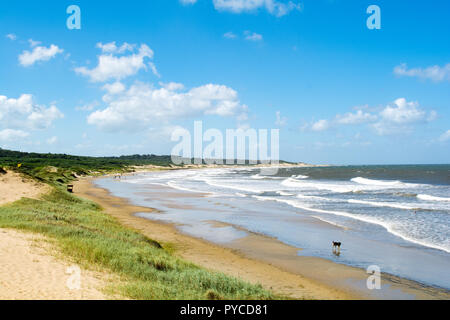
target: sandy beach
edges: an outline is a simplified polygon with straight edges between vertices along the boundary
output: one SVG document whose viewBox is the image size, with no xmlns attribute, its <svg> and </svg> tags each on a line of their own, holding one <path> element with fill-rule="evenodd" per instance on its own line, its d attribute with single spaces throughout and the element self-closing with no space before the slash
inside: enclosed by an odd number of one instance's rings
<svg viewBox="0 0 450 320">
<path fill-rule="evenodd" d="M 39 195 L 49 191 L 51 189 L 47 185 L 43 184 L 14 172 L 10 171 L 5 174 L 0 174 L 0 205 L 18 200 L 23 197 L 32 198 L 37 198 Z"/>
<path fill-rule="evenodd" d="M 73 271 L 71 267 L 75 265 L 60 254 L 57 249 L 46 237 L 32 233 L 0 228 L 0 300 L 38 300 L 42 299 L 49 300 L 91 300 L 108 299 L 102 290 L 107 284 L 108 274 L 80 268 L 80 288 L 75 288 L 67 285 Z M 13 172 L 9 172 L 0 176 L 0 206 L 24 198 L 37 198 L 41 195 L 50 191 L 51 187 Z"/>
<path fill-rule="evenodd" d="M 447 291 L 425 286 L 413 281 L 385 274 L 382 275 L 384 290 L 380 291 L 367 289 L 365 284 L 368 276 L 364 270 L 335 263 L 321 258 L 300 256 L 296 253 L 302 249 L 287 245 L 275 239 L 259 234 L 246 231 L 247 236 L 220 245 L 182 233 L 176 224 L 170 224 L 137 216 L 136 213 L 157 215 L 162 213 L 152 208 L 133 205 L 128 200 L 114 196 L 107 190 L 94 185 L 95 178 L 85 177 L 75 182 L 75 195 L 95 202 L 102 206 L 106 213 L 116 218 L 120 223 L 137 231 L 157 241 L 180 257 L 211 270 L 218 271 L 262 286 L 278 294 L 295 299 L 320 299 L 333 300 L 364 299 L 450 299 Z M 82 277 L 82 287 L 77 290 L 70 290 L 66 284 L 70 276 L 67 271 L 72 264 L 67 257 L 63 257 L 47 238 L 37 234 L 8 229 L 0 229 L 0 299 L 111 299 L 102 291 L 108 285 L 106 280 L 112 276 L 103 272 L 81 269 Z M 1 177 L 2 205 L 18 200 L 22 197 L 37 198 L 51 189 L 47 185 L 38 183 L 15 173 L 7 173 Z M 230 227 L 226 223 L 210 220 L 210 224 L 216 229 Z M 151 196 L 168 197 L 168 193 L 154 191 Z M 174 210 L 187 210 L 181 205 L 173 205 Z M 192 197 L 202 197 L 205 195 L 197 194 Z M 178 196 L 173 191 L 170 196 Z"/>
<path fill-rule="evenodd" d="M 292 247 L 274 239 L 259 234 L 251 233 L 243 239 L 236 240 L 224 245 L 219 245 L 181 233 L 174 225 L 150 220 L 135 216 L 136 212 L 158 214 L 158 212 L 150 208 L 132 205 L 125 199 L 112 196 L 107 190 L 94 186 L 92 178 L 81 178 L 75 185 L 75 194 L 94 201 L 103 207 L 107 213 L 118 219 L 121 223 L 138 231 L 168 247 L 174 248 L 176 254 L 187 260 L 212 270 L 220 271 L 253 283 L 259 283 L 275 292 L 297 299 L 449 299 L 448 292 L 431 287 L 427 287 L 415 282 L 389 275 L 383 274 L 381 279 L 385 290 L 367 290 L 366 281 L 368 276 L 364 270 L 335 263 L 324 259 L 311 257 L 301 257 L 296 254 L 301 248 Z"/>
<path fill-rule="evenodd" d="M 109 298 L 101 291 L 107 286 L 110 275 L 80 268 L 80 288 L 70 285 L 75 265 L 65 258 L 61 257 L 57 250 L 56 251 L 44 236 L 7 229 L 0 229 L 0 300 L 103 300 Z"/>
</svg>

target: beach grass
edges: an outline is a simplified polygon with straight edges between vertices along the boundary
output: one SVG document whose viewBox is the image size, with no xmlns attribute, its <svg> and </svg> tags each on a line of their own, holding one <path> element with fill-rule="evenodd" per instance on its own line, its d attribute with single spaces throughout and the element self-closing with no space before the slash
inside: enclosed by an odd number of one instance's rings
<svg viewBox="0 0 450 320">
<path fill-rule="evenodd" d="M 81 265 L 93 265 L 118 275 L 121 280 L 112 284 L 109 289 L 118 294 L 133 299 L 271 299 L 278 297 L 258 285 L 251 284 L 224 274 L 207 270 L 175 256 L 170 248 L 167 250 L 158 243 L 133 230 L 122 225 L 102 210 L 97 204 L 77 197 L 58 187 L 53 187 L 51 193 L 44 195 L 39 199 L 22 199 L 13 203 L 0 207 L 0 228 L 12 228 L 36 232 L 55 240 L 62 253 Z"/>
</svg>

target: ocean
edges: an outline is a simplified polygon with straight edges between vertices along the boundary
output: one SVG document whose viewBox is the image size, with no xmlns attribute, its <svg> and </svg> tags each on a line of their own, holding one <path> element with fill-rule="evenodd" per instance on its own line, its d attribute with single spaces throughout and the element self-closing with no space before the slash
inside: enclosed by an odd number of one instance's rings
<svg viewBox="0 0 450 320">
<path fill-rule="evenodd" d="M 143 173 L 117 180 L 106 178 L 95 180 L 98 185 L 109 190 L 115 195 L 128 198 L 136 205 L 152 207 L 161 210 L 160 214 L 137 213 L 146 218 L 175 223 L 181 231 L 219 244 L 233 241 L 246 236 L 248 231 L 273 237 L 287 244 L 300 248 L 298 255 L 321 257 L 335 262 L 363 268 L 373 265 L 379 266 L 382 271 L 433 286 L 450 290 L 450 165 L 382 165 L 376 166 L 288 167 L 281 167 L 276 175 L 266 176 L 261 174 L 260 169 L 247 167 L 179 170 Z M 342 241 L 341 255 L 334 255 L 331 250 L 331 241 Z M 219 229 L 212 222 L 219 222 L 227 224 Z"/>
</svg>

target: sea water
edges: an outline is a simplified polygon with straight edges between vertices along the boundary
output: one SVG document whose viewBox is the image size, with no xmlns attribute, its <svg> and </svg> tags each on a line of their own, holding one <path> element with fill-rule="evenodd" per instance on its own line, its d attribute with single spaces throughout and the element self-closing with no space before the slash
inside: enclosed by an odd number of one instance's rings
<svg viewBox="0 0 450 320">
<path fill-rule="evenodd" d="M 163 213 L 157 214 L 139 213 L 143 217 L 176 223 L 183 232 L 218 243 L 226 243 L 246 236 L 245 230 L 271 236 L 287 244 L 300 248 L 299 255 L 322 257 L 341 263 L 363 268 L 377 264 L 382 271 L 417 281 L 429 285 L 450 289 L 450 165 L 406 165 L 399 166 L 284 167 L 279 169 L 277 175 L 263 176 L 258 168 L 228 168 L 163 171 L 137 174 L 118 181 L 110 178 L 97 180 L 98 185 L 108 189 L 115 195 L 129 198 L 134 204 L 158 208 Z M 341 255 L 337 256 L 331 252 L 331 241 L 342 241 Z M 227 224 L 219 229 L 213 221 Z"/>
</svg>

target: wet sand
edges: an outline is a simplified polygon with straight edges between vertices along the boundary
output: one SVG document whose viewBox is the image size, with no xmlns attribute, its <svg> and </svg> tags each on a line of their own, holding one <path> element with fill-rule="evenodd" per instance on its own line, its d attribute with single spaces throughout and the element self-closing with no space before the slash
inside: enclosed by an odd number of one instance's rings
<svg viewBox="0 0 450 320">
<path fill-rule="evenodd" d="M 125 199 L 112 196 L 107 190 L 95 186 L 90 178 L 84 178 L 75 183 L 75 194 L 96 202 L 102 206 L 107 213 L 117 218 L 119 222 L 138 231 L 170 248 L 174 248 L 176 254 L 187 260 L 209 269 L 219 271 L 245 280 L 254 283 L 259 283 L 276 293 L 298 299 L 450 299 L 450 295 L 447 291 L 425 286 L 418 283 L 390 275 L 382 274 L 382 290 L 367 290 L 366 283 L 368 275 L 364 270 L 339 264 L 320 258 L 298 256 L 297 252 L 302 249 L 287 245 L 277 240 L 258 234 L 250 233 L 245 237 L 219 246 L 210 242 L 189 236 L 179 231 L 177 226 L 136 216 L 135 213 L 162 214 L 155 210 L 145 207 L 134 206 Z M 218 229 L 226 225 L 211 221 Z"/>
</svg>

